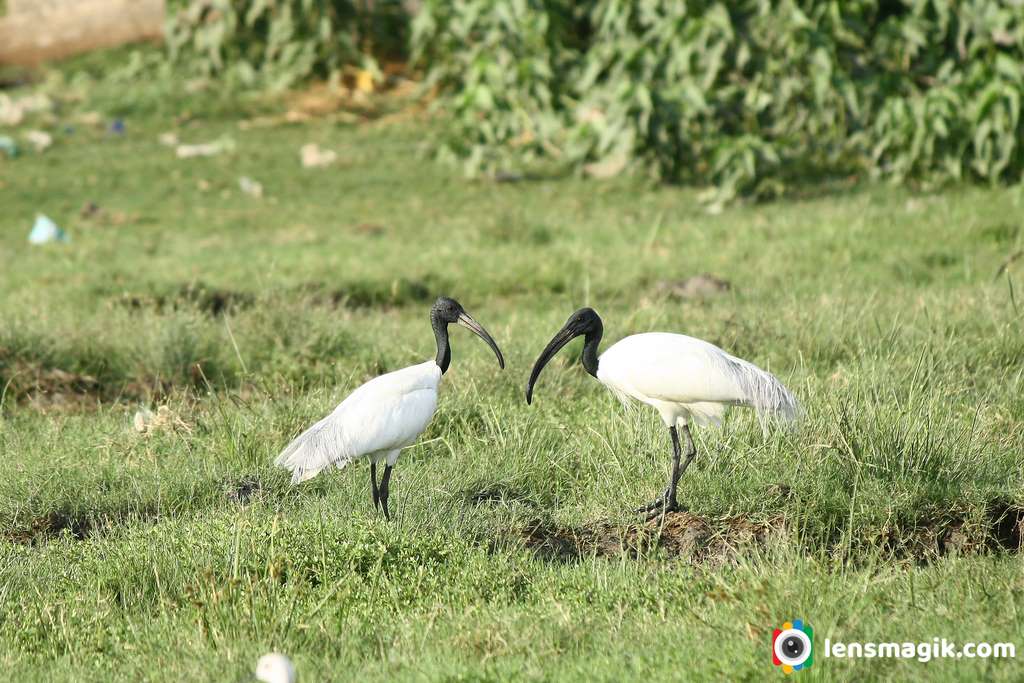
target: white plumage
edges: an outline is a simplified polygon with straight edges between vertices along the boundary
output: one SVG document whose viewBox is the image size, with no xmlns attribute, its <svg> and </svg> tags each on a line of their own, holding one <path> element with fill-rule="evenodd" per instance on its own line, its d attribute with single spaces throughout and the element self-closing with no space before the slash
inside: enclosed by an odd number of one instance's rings
<svg viewBox="0 0 1024 683">
<path fill-rule="evenodd" d="M 621 398 L 632 398 L 656 408 L 667 426 L 682 425 L 692 420 L 701 425 L 712 424 L 719 425 L 728 406 L 753 407 L 761 417 L 776 416 L 785 420 L 795 419 L 800 411 L 796 399 L 775 376 L 744 360 L 734 357 L 711 343 L 685 335 L 668 333 L 644 333 L 627 337 L 609 347 L 599 358 L 597 378 Z"/>
<path fill-rule="evenodd" d="M 387 464 L 394 467 L 401 449 L 413 444 L 429 424 L 436 410 L 439 387 L 442 373 L 434 359 L 426 362 L 376 377 L 357 388 L 330 414 L 305 431 L 288 445 L 274 463 L 291 471 L 293 485 L 311 479 L 332 464 L 341 469 L 356 459 L 365 457 L 375 464 L 386 458 Z"/>
<path fill-rule="evenodd" d="M 534 385 L 547 362 L 563 347 L 577 336 L 586 336 L 581 361 L 588 372 L 611 390 L 621 400 L 634 399 L 656 408 L 669 429 L 673 448 L 673 464 L 667 487 L 659 498 L 637 511 L 658 514 L 677 509 L 676 492 L 678 481 L 696 454 L 689 427 L 690 422 L 719 425 L 728 406 L 754 407 L 766 430 L 768 418 L 776 417 L 785 421 L 796 419 L 801 411 L 798 401 L 775 376 L 702 340 L 680 334 L 648 333 L 633 335 L 620 340 L 598 357 L 597 350 L 603 334 L 603 322 L 593 309 L 585 308 L 575 312 L 542 352 L 535 363 L 527 386 L 526 401 L 531 403 Z M 686 441 L 686 459 L 681 466 L 682 448 L 679 437 L 680 429 Z"/>
<path fill-rule="evenodd" d="M 369 459 L 373 502 L 388 517 L 389 478 L 402 449 L 413 444 L 428 426 L 436 411 L 440 381 L 452 360 L 447 325 L 454 323 L 464 326 L 482 338 L 494 351 L 500 367 L 504 367 L 503 355 L 491 336 L 453 299 L 442 297 L 435 302 L 430 314 L 437 350 L 435 359 L 376 377 L 357 388 L 330 414 L 300 434 L 275 458 L 275 464 L 291 471 L 293 485 L 309 480 L 332 465 L 340 469 L 358 459 Z M 385 461 L 385 469 L 378 488 L 376 468 L 381 459 Z"/>
</svg>

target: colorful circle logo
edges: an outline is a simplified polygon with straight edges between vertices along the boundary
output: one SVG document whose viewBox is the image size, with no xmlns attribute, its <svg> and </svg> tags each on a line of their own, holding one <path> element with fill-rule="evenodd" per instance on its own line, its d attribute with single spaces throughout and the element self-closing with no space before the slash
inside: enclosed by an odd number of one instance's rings
<svg viewBox="0 0 1024 683">
<path fill-rule="evenodd" d="M 813 662 L 813 628 L 801 620 L 795 620 L 783 624 L 781 629 L 774 629 L 772 640 L 772 657 L 774 666 L 781 666 L 786 674 L 809 668 Z"/>
</svg>

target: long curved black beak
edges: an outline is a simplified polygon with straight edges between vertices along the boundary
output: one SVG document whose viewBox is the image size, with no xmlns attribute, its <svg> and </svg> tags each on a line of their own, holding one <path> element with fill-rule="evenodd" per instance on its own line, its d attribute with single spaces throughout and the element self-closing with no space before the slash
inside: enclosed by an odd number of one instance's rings
<svg viewBox="0 0 1024 683">
<path fill-rule="evenodd" d="M 529 379 L 526 391 L 526 400 L 528 404 L 532 403 L 533 388 L 541 372 L 545 366 L 558 351 L 567 344 L 582 333 L 574 329 L 570 326 L 566 325 L 555 335 L 540 355 L 534 365 Z"/>
<path fill-rule="evenodd" d="M 500 368 L 504 370 L 505 364 L 503 356 L 497 344 L 487 331 L 467 313 L 463 312 L 458 315 L 458 324 L 472 331 L 487 343 L 496 355 Z"/>
</svg>

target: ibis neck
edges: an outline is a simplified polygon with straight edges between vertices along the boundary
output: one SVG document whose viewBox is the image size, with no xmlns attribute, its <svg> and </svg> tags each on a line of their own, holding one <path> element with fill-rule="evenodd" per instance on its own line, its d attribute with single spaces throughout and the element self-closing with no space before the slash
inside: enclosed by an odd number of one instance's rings
<svg viewBox="0 0 1024 683">
<path fill-rule="evenodd" d="M 436 363 L 439 367 L 443 375 L 446 372 L 450 364 L 451 358 L 451 352 L 447 324 L 432 315 L 431 318 L 432 327 L 434 332 L 437 348 Z"/>
<path fill-rule="evenodd" d="M 582 353 L 582 364 L 587 372 L 596 378 L 598 369 L 598 347 L 604 330 L 598 329 L 585 335 L 585 342 Z"/>
</svg>

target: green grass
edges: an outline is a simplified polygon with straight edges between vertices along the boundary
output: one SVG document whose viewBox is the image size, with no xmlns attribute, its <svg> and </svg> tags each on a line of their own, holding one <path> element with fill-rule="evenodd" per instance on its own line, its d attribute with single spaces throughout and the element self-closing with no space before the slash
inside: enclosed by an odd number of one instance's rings
<svg viewBox="0 0 1024 683">
<path fill-rule="evenodd" d="M 150 86 L 98 85 L 86 75 L 68 81 L 90 96 L 47 122 L 57 139 L 51 151 L 0 161 L 0 388 L 0 664 L 9 680 L 243 680 L 263 651 L 289 652 L 303 680 L 708 679 L 760 680 L 771 674 L 770 631 L 787 619 L 806 618 L 822 640 L 1021 641 L 1020 512 L 1024 502 L 1021 320 L 999 265 L 1021 247 L 1022 189 L 956 189 L 924 196 L 878 186 L 794 202 L 731 208 L 714 217 L 701 210 L 696 190 L 568 179 L 504 184 L 469 182 L 419 154 L 431 124 L 417 118 L 240 129 L 236 119 L 272 111 L 276 104 L 209 93 L 184 97 Z M 660 492 L 668 466 L 669 442 L 653 410 L 624 410 L 564 351 L 544 374 L 532 408 L 522 398 L 530 363 L 572 310 L 592 304 L 605 318 L 607 344 L 634 331 L 671 330 L 702 337 L 779 374 L 808 408 L 799 430 L 764 437 L 751 415 L 734 412 L 722 430 L 698 430 L 699 457 L 682 482 L 682 498 L 692 511 L 655 544 L 652 531 L 637 532 L 629 509 Z M 433 356 L 427 309 L 436 294 L 453 295 L 497 337 L 509 364 L 501 373 L 488 349 L 470 335 L 453 331 L 454 357 L 434 423 L 395 469 L 391 524 L 373 513 L 365 466 L 331 473 L 295 489 L 270 462 L 287 441 L 369 377 Z M 819 657 L 805 679 L 1019 680 L 1014 660 L 916 662 Z M 729 280 L 732 289 L 707 300 L 668 300 L 658 283 L 704 272 Z M 172 129 L 187 143 L 233 136 L 235 153 L 181 162 L 156 137 Z M 72 233 L 72 244 L 31 247 L 24 241 L 36 212 L 45 212 Z M 131 428 L 137 404 L 168 405 L 177 425 L 142 436 Z M 124 137 L 81 125 L 64 134 L 76 106 L 127 119 Z M 309 141 L 339 151 L 339 163 L 325 171 L 300 169 L 298 148 Z M 237 189 L 242 174 L 263 182 L 267 197 L 252 200 Z"/>
</svg>

